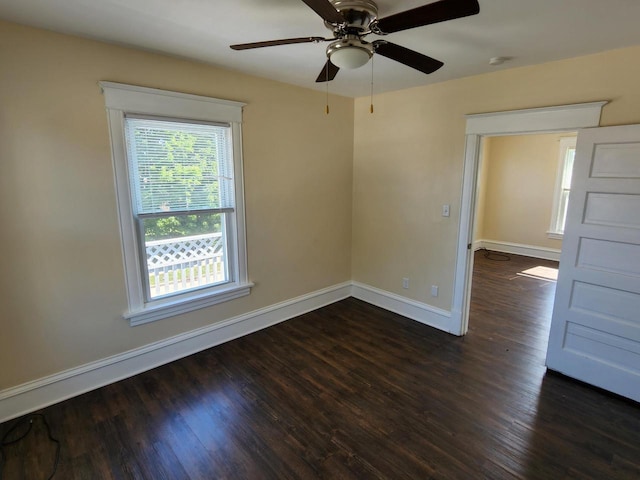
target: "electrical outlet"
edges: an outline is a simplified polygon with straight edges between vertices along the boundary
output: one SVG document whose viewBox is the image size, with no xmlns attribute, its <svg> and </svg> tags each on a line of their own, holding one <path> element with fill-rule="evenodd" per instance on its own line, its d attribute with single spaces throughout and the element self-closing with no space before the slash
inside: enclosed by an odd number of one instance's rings
<svg viewBox="0 0 640 480">
<path fill-rule="evenodd" d="M 438 296 L 438 292 L 439 288 L 437 285 L 432 285 L 431 288 L 431 295 L 432 297 L 436 297 Z"/>
<path fill-rule="evenodd" d="M 403 289 L 409 289 L 409 278 L 406 278 L 406 277 L 402 279 L 402 285 Z"/>
</svg>

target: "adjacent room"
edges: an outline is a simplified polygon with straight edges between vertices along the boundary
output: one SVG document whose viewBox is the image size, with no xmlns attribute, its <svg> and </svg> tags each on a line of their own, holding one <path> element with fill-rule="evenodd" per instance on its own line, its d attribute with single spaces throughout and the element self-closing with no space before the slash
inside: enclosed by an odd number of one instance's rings
<svg viewBox="0 0 640 480">
<path fill-rule="evenodd" d="M 0 478 L 255 479 L 262 478 L 640 478 L 640 199 L 640 4 L 627 0 L 569 2 L 510 0 L 365 0 L 183 1 L 0 0 L 0 244 L 4 251 L 0 279 Z M 574 166 L 566 167 L 562 149 L 577 137 Z M 488 260 L 479 248 L 512 256 L 510 262 Z M 560 265 L 557 281 L 541 275 Z"/>
<path fill-rule="evenodd" d="M 545 319 L 550 321 L 565 223 L 573 162 L 575 154 L 576 132 L 552 133 L 485 137 L 483 141 L 477 177 L 477 195 L 474 215 L 473 248 L 475 252 L 473 268 L 490 268 L 497 278 L 522 284 L 524 277 L 542 280 L 539 285 L 547 291 L 539 302 L 549 310 Z M 530 296 L 530 289 L 515 289 L 512 293 L 517 298 Z M 546 351 L 547 326 L 540 329 L 541 343 Z"/>
</svg>

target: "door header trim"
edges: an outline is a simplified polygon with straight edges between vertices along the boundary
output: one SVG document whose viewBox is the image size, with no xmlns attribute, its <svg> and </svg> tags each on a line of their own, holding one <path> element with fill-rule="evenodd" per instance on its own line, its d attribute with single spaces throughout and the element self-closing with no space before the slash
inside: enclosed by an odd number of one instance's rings
<svg viewBox="0 0 640 480">
<path fill-rule="evenodd" d="M 594 102 L 537 108 L 465 115 L 467 120 L 466 129 L 466 134 L 487 135 L 508 135 L 537 132 L 549 132 L 561 130 L 571 130 L 599 126 L 602 108 L 608 101 Z"/>
</svg>

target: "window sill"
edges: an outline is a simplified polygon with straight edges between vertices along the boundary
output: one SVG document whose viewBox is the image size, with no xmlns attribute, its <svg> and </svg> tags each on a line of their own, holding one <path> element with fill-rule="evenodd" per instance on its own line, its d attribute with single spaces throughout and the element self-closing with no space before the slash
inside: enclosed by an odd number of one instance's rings
<svg viewBox="0 0 640 480">
<path fill-rule="evenodd" d="M 557 232 L 548 231 L 547 233 L 547 237 L 550 239 L 562 240 L 563 238 L 563 233 Z"/>
<path fill-rule="evenodd" d="M 211 292 L 198 292 L 182 298 L 172 298 L 146 306 L 139 310 L 127 312 L 123 315 L 125 319 L 129 320 L 131 326 L 135 326 L 178 315 L 217 304 L 248 295 L 254 283 L 245 283 L 218 290 Z"/>
</svg>

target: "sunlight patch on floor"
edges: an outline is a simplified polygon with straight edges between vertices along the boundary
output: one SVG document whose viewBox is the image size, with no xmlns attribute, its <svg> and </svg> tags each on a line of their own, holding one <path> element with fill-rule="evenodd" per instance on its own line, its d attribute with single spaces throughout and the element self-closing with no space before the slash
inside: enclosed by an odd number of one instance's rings
<svg viewBox="0 0 640 480">
<path fill-rule="evenodd" d="M 549 267 L 541 266 L 537 266 L 518 273 L 518 275 L 523 276 L 539 279 L 551 281 L 557 281 L 558 269 Z"/>
</svg>

